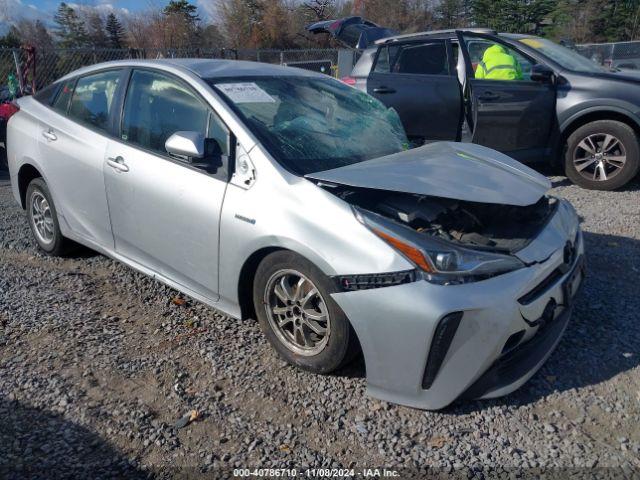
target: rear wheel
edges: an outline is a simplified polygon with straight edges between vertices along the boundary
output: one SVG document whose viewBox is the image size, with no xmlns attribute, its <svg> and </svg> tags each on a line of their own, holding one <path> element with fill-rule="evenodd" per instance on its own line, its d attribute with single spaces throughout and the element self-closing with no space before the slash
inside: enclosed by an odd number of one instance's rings
<svg viewBox="0 0 640 480">
<path fill-rule="evenodd" d="M 290 364 L 318 373 L 328 373 L 348 362 L 357 352 L 357 343 L 353 332 L 345 315 L 330 295 L 335 290 L 332 281 L 309 261 L 293 252 L 279 251 L 268 255 L 260 264 L 255 275 L 253 296 L 255 309 L 263 332 L 276 351 Z"/>
<path fill-rule="evenodd" d="M 611 120 L 602 120 L 589 123 L 579 128 L 568 138 L 565 162 L 565 171 L 568 177 L 575 183 L 585 188 L 599 190 L 613 190 L 621 187 L 631 180 L 638 172 L 640 165 L 640 149 L 635 131 L 625 123 Z"/>
<path fill-rule="evenodd" d="M 57 256 L 64 254 L 70 245 L 71 241 L 64 237 L 61 232 L 59 226 L 56 209 L 45 181 L 41 178 L 36 178 L 30 182 L 26 194 L 26 202 L 27 214 L 32 233 L 40 249 L 48 255 Z"/>
</svg>

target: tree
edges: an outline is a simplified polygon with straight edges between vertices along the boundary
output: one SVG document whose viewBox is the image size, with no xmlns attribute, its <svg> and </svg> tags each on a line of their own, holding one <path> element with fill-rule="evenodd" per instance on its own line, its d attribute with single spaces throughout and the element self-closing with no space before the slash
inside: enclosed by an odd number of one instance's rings
<svg viewBox="0 0 640 480">
<path fill-rule="evenodd" d="M 105 29 L 103 18 L 97 11 L 93 11 L 88 14 L 87 24 L 88 22 L 88 38 L 92 46 L 100 48 L 104 48 L 108 46 L 109 41 Z"/>
<path fill-rule="evenodd" d="M 125 30 L 121 23 L 113 12 L 110 12 L 107 17 L 106 23 L 107 43 L 110 48 L 119 49 L 124 47 Z"/>
<path fill-rule="evenodd" d="M 5 35 L 0 37 L 0 48 L 17 48 L 21 46 L 20 32 L 18 31 L 16 27 L 12 25 L 9 30 Z"/>
<path fill-rule="evenodd" d="M 471 0 L 471 10 L 475 25 L 512 33 L 539 33 L 545 20 L 554 10 L 557 0 Z"/>
<path fill-rule="evenodd" d="M 171 0 L 167 6 L 163 10 L 164 15 L 169 16 L 174 15 L 178 15 L 184 18 L 190 25 L 194 26 L 200 21 L 200 17 L 197 13 L 197 7 L 189 2 L 188 0 Z"/>
<path fill-rule="evenodd" d="M 336 12 L 336 0 L 308 0 L 302 3 L 305 12 L 310 21 L 321 21 L 330 19 L 334 17 Z"/>
<path fill-rule="evenodd" d="M 54 16 L 54 21 L 56 25 L 54 31 L 59 40 L 60 46 L 64 48 L 86 46 L 88 43 L 88 36 L 84 25 L 78 16 L 75 10 L 64 2 L 61 2 Z"/>
<path fill-rule="evenodd" d="M 226 46 L 226 42 L 224 36 L 217 25 L 211 24 L 203 28 L 200 33 L 200 39 L 202 47 L 208 49 L 218 48 L 222 48 Z"/>
<path fill-rule="evenodd" d="M 449 29 L 452 28 L 464 27 L 468 21 L 467 17 L 468 11 L 468 0 L 442 0 L 440 4 L 435 9 L 435 15 L 439 28 Z"/>
<path fill-rule="evenodd" d="M 171 0 L 169 4 L 162 10 L 163 16 L 164 46 L 171 48 L 181 48 L 197 46 L 199 42 L 199 30 L 198 26 L 200 19 L 197 13 L 197 7 L 186 0 Z"/>
<path fill-rule="evenodd" d="M 28 44 L 36 46 L 39 49 L 51 49 L 54 45 L 54 41 L 42 21 L 38 19 L 36 21 L 23 18 L 17 21 L 16 25 L 19 32 L 20 39 L 23 44 Z"/>
<path fill-rule="evenodd" d="M 262 17 L 262 3 L 257 0 L 222 0 L 220 6 L 221 22 L 221 26 L 230 47 L 239 49 L 242 48 L 255 48 L 259 46 L 257 31 Z"/>
</svg>

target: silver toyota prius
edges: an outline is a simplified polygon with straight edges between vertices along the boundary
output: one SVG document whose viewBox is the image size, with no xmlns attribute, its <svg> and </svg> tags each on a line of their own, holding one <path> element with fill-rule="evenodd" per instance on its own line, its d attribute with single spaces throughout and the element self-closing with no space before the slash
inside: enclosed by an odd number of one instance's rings
<svg viewBox="0 0 640 480">
<path fill-rule="evenodd" d="M 61 255 L 76 241 L 109 256 L 235 318 L 257 318 L 268 341 L 287 362 L 318 374 L 332 372 L 362 352 L 370 396 L 424 409 L 440 409 L 457 399 L 498 397 L 517 389 L 538 370 L 560 339 L 572 312 L 572 301 L 584 276 L 583 241 L 576 212 L 568 202 L 548 195 L 549 180 L 501 153 L 475 145 L 442 142 L 411 149 L 397 114 L 369 96 L 328 77 L 308 71 L 250 62 L 185 59 L 104 63 L 77 70 L 30 97 L 18 99 L 19 111 L 8 120 L 8 158 L 14 196 L 26 212 L 36 242 L 46 254 Z"/>
</svg>

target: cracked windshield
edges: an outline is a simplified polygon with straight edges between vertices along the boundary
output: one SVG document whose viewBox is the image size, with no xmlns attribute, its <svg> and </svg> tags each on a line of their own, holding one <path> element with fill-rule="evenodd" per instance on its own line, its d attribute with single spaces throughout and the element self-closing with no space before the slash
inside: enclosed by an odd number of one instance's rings
<svg viewBox="0 0 640 480">
<path fill-rule="evenodd" d="M 293 78 L 266 78 L 257 77 L 210 82 L 234 108 L 274 157 L 288 169 L 300 175 L 331 169 L 395 153 L 408 148 L 408 140 L 397 113 L 392 109 L 388 109 L 376 99 L 334 80 Z"/>
</svg>

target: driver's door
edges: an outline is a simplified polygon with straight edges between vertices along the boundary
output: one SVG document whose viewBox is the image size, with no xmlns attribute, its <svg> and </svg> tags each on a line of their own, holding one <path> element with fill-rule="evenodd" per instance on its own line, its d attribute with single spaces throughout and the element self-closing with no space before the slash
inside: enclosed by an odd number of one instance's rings
<svg viewBox="0 0 640 480">
<path fill-rule="evenodd" d="M 165 139 L 177 131 L 200 131 L 210 138 L 216 138 L 225 152 L 229 150 L 229 132 L 210 107 L 187 84 L 168 74 L 146 69 L 132 71 L 124 101 L 119 140 L 113 140 L 108 143 L 104 167 L 105 185 L 116 252 L 132 261 L 165 277 L 212 301 L 218 299 L 218 261 L 219 219 L 227 182 L 226 168 L 222 167 L 215 173 L 208 173 L 169 155 L 164 148 Z"/>
<path fill-rule="evenodd" d="M 472 130 L 472 142 L 501 151 L 521 161 L 530 162 L 544 159 L 550 155 L 549 140 L 555 120 L 556 89 L 553 82 L 532 81 L 530 77 L 531 69 L 536 61 L 509 45 L 487 35 L 458 32 L 457 36 L 464 58 L 466 77 L 465 93 L 468 122 Z M 475 72 L 485 50 L 496 44 L 502 45 L 510 55 L 515 56 L 521 67 L 523 76 L 522 80 L 475 79 Z"/>
</svg>

